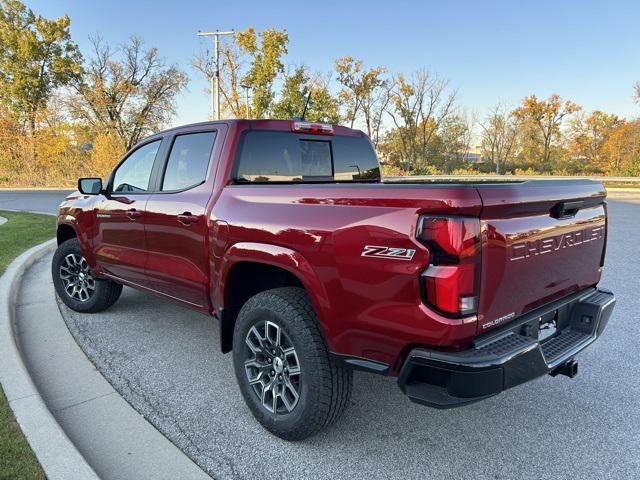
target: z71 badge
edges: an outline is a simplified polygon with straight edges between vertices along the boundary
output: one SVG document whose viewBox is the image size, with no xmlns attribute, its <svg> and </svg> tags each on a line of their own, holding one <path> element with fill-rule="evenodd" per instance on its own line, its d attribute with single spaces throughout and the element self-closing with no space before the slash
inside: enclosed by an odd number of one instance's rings
<svg viewBox="0 0 640 480">
<path fill-rule="evenodd" d="M 404 260 L 411 260 L 415 253 L 416 249 L 411 249 L 391 247 L 374 246 L 366 245 L 360 256 L 386 258 Z"/>
</svg>

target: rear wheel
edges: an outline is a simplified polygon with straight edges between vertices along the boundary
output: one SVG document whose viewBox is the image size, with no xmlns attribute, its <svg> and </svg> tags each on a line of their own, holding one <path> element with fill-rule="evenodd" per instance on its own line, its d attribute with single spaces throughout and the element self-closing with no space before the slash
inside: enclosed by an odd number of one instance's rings
<svg viewBox="0 0 640 480">
<path fill-rule="evenodd" d="M 315 312 L 304 290 L 299 288 L 280 288 L 259 293 L 250 299 L 242 308 L 235 325 L 233 351 L 235 373 L 242 395 L 256 419 L 270 432 L 286 440 L 301 440 L 314 434 L 334 422 L 343 412 L 350 397 L 352 382 L 352 371 L 338 365 L 331 359 L 320 330 Z"/>
<path fill-rule="evenodd" d="M 107 309 L 119 299 L 123 286 L 110 280 L 96 278 L 91 271 L 82 253 L 77 239 L 73 238 L 66 241 L 57 248 L 52 261 L 52 276 L 55 289 L 62 302 L 73 310 L 85 313 L 94 313 Z"/>
</svg>

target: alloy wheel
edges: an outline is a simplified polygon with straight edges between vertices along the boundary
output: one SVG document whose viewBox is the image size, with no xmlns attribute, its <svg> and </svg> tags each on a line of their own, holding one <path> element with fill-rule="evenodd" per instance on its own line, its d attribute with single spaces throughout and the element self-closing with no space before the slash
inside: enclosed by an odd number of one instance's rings
<svg viewBox="0 0 640 480">
<path fill-rule="evenodd" d="M 265 321 L 251 327 L 245 338 L 245 342 L 247 346 L 244 367 L 249 384 L 264 408 L 271 413 L 278 414 L 286 414 L 292 412 L 296 406 L 300 397 L 300 390 L 301 370 L 296 351 L 289 337 L 280 326 L 271 321 Z"/>
<path fill-rule="evenodd" d="M 88 266 L 85 258 L 75 253 L 72 253 L 65 256 L 59 268 L 59 277 L 63 284 L 66 294 L 70 297 L 81 302 L 85 302 L 89 300 L 95 291 L 96 285 L 96 281 Z"/>
</svg>

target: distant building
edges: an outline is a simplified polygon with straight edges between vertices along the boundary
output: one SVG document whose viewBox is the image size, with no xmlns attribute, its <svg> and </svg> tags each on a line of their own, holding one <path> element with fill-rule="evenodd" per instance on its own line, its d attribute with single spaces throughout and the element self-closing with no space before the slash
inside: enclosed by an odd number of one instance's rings
<svg viewBox="0 0 640 480">
<path fill-rule="evenodd" d="M 464 161 L 471 164 L 476 164 L 483 163 L 487 160 L 483 156 L 482 149 L 480 145 L 469 149 L 469 151 L 461 155 Z"/>
</svg>

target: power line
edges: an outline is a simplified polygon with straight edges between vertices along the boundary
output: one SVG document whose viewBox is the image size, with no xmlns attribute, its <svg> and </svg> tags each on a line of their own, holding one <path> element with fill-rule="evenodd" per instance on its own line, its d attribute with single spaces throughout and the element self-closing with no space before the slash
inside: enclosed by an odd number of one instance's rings
<svg viewBox="0 0 640 480">
<path fill-rule="evenodd" d="M 249 92 L 252 86 L 243 84 L 239 86 L 245 90 L 245 114 L 246 118 L 251 118 L 250 112 L 249 101 Z"/>
<path fill-rule="evenodd" d="M 219 57 L 219 37 L 226 35 L 235 35 L 235 30 L 227 31 L 220 31 L 216 30 L 215 32 L 204 32 L 198 31 L 197 36 L 213 37 L 214 49 L 214 65 L 215 69 L 214 74 L 210 79 L 211 85 L 211 95 L 212 117 L 213 120 L 220 120 L 220 80 Z"/>
</svg>

